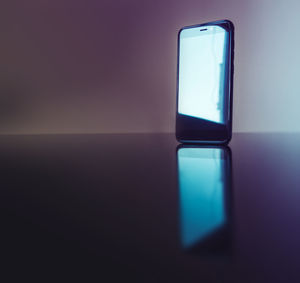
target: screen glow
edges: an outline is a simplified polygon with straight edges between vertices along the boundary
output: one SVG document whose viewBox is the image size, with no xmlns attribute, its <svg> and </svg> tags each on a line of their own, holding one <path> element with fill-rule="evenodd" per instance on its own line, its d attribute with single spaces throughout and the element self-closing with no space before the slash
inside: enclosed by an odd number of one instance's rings
<svg viewBox="0 0 300 283">
<path fill-rule="evenodd" d="M 225 124 L 224 109 L 224 83 L 226 30 L 219 26 L 204 26 L 186 29 L 183 29 L 180 34 L 179 53 L 179 74 L 178 97 L 178 112 L 181 114 L 203 119 L 218 123 Z"/>
<path fill-rule="evenodd" d="M 224 198 L 224 180 L 223 175 L 224 161 L 221 157 L 222 151 L 218 148 L 183 148 L 178 151 L 178 166 L 180 198 L 181 241 L 184 248 L 188 248 L 208 236 L 224 224 L 226 220 Z"/>
</svg>

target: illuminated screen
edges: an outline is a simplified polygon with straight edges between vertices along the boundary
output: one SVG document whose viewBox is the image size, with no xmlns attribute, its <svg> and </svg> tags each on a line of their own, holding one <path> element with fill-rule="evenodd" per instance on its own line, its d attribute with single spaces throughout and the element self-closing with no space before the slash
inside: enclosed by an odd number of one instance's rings
<svg viewBox="0 0 300 283">
<path fill-rule="evenodd" d="M 179 49 L 179 73 L 178 96 L 178 112 L 181 114 L 203 119 L 218 123 L 225 124 L 224 109 L 224 89 L 226 32 L 221 26 L 203 26 L 187 29 L 183 29 L 180 34 Z"/>
<path fill-rule="evenodd" d="M 224 195 L 225 186 L 224 169 L 224 159 L 222 159 L 222 150 L 218 148 L 183 148 L 178 151 L 178 168 L 179 180 L 180 212 L 181 234 L 181 241 L 184 248 L 189 248 L 214 233 L 217 229 L 222 227 L 226 221 Z"/>
</svg>

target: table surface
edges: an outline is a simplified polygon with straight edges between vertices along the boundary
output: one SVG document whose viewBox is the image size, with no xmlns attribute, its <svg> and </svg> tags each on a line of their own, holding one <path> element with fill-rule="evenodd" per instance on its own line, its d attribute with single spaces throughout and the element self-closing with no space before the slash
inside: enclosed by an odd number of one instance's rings
<svg viewBox="0 0 300 283">
<path fill-rule="evenodd" d="M 79 278 L 83 281 L 124 282 L 300 282 L 299 266 L 300 258 L 300 134 L 275 134 L 237 133 L 233 137 L 228 149 L 216 149 L 226 154 L 218 162 L 226 159 L 215 173 L 202 163 L 201 169 L 179 169 L 177 143 L 173 134 L 50 135 L 42 136 L 3 136 L 0 143 L 1 169 L 1 214 L 4 219 L 1 224 L 2 246 L 1 254 L 5 259 L 7 270 L 15 270 L 9 274 L 22 273 L 25 278 L 35 278 L 42 282 L 52 277 L 66 279 Z M 206 209 L 206 203 L 215 198 L 200 196 L 210 188 L 212 183 L 217 185 L 217 189 L 220 194 L 215 200 L 222 209 Z M 186 247 L 183 239 L 195 232 L 193 243 Z M 185 180 L 189 174 L 196 179 L 189 188 Z M 199 148 L 200 155 L 205 155 L 207 149 Z M 223 219 L 218 226 L 216 220 L 219 216 Z M 218 214 L 214 217 L 207 216 L 210 212 Z M 211 228 L 213 232 L 200 236 Z M 215 182 L 222 175 L 222 181 Z"/>
</svg>

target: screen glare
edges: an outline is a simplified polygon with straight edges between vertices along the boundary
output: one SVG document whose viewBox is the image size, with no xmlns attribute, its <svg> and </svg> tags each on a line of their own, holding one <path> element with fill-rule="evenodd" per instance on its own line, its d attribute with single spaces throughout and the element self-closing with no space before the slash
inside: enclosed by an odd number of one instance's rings
<svg viewBox="0 0 300 283">
<path fill-rule="evenodd" d="M 222 27 L 216 26 L 207 26 L 187 29 L 183 29 L 180 34 L 179 70 L 178 101 L 178 112 L 181 114 L 203 119 L 214 122 L 223 124 L 225 123 L 224 110 L 224 82 L 225 60 L 225 42 L 226 32 Z M 200 31 L 202 28 L 207 30 Z"/>
</svg>

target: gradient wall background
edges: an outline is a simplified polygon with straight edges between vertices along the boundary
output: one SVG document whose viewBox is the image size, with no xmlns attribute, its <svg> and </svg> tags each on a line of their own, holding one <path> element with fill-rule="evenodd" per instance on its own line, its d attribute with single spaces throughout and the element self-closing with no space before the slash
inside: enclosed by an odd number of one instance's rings
<svg viewBox="0 0 300 283">
<path fill-rule="evenodd" d="M 0 53 L 0 133 L 62 133 L 111 132 L 174 132 L 175 112 L 176 63 L 176 50 L 177 32 L 181 26 L 227 18 L 234 22 L 236 29 L 234 95 L 234 131 L 300 131 L 300 88 L 299 81 L 300 57 L 299 53 L 300 39 L 300 1 L 294 0 L 283 1 L 259 0 L 247 1 L 231 0 L 225 1 L 217 0 L 201 1 L 189 0 L 182 1 L 160 0 L 145 1 L 137 0 L 89 0 L 75 1 L 55 0 L 0 1 L 0 32 L 1 36 Z"/>
</svg>

